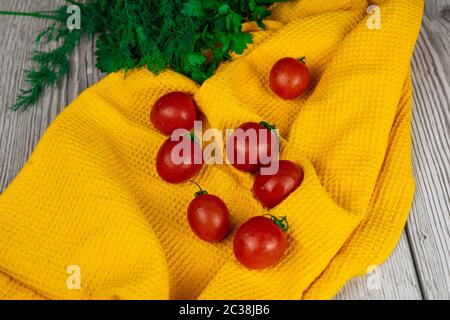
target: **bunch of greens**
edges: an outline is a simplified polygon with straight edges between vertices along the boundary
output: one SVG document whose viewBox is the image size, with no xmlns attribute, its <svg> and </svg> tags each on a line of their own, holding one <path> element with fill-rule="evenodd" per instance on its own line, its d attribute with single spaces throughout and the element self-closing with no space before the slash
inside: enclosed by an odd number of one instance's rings
<svg viewBox="0 0 450 320">
<path fill-rule="evenodd" d="M 219 63 L 230 58 L 231 53 L 241 54 L 252 41 L 251 35 L 242 31 L 241 24 L 246 21 L 256 21 L 260 27 L 264 28 L 263 19 L 270 15 L 269 6 L 276 2 L 283 2 L 287 0 L 86 0 L 83 4 L 71 0 L 66 0 L 69 4 L 53 11 L 24 13 L 0 11 L 0 14 L 23 15 L 54 20 L 54 24 L 39 34 L 36 40 L 37 44 L 60 41 L 61 46 L 51 51 L 35 51 L 32 58 L 36 64 L 36 68 L 26 71 L 26 80 L 30 89 L 22 90 L 13 108 L 15 110 L 23 109 L 37 102 L 44 87 L 56 85 L 59 79 L 69 73 L 69 60 L 70 54 L 79 42 L 82 35 L 98 36 L 96 44 L 97 67 L 102 71 L 108 73 L 122 69 L 126 71 L 136 67 L 145 67 L 157 74 L 168 67 L 188 76 L 200 84 L 213 75 Z M 69 5 L 78 5 L 81 11 L 81 29 L 70 30 L 67 24 Z"/>
</svg>

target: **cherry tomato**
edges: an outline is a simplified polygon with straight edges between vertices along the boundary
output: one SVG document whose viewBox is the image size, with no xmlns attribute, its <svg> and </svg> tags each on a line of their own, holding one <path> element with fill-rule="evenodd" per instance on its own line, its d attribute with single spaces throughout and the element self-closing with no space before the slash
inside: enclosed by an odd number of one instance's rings
<svg viewBox="0 0 450 320">
<path fill-rule="evenodd" d="M 203 157 L 201 147 L 191 139 L 185 138 L 180 139 L 180 141 L 172 141 L 170 137 L 163 143 L 158 152 L 156 160 L 156 168 L 160 177 L 167 182 L 175 184 L 181 183 L 191 179 L 203 168 Z M 182 150 L 181 147 L 185 147 Z"/>
<path fill-rule="evenodd" d="M 163 96 L 157 100 L 152 109 L 150 118 L 152 123 L 156 129 L 167 135 L 171 135 L 175 129 L 183 129 L 190 130 L 194 127 L 194 123 L 197 117 L 196 105 L 191 95 L 181 92 L 172 92 Z"/>
<path fill-rule="evenodd" d="M 286 217 L 279 218 L 272 216 L 268 218 L 264 216 L 258 216 L 250 219 L 239 227 L 234 238 L 233 247 L 234 253 L 238 261 L 248 268 L 253 269 L 263 269 L 272 266 L 280 261 L 287 248 L 286 232 L 288 228 Z"/>
<path fill-rule="evenodd" d="M 311 74 L 304 62 L 304 58 L 298 60 L 293 58 L 284 58 L 275 63 L 270 72 L 269 79 L 269 85 L 273 92 L 283 99 L 288 100 L 296 99 L 305 93 L 310 86 L 311 80 Z"/>
<path fill-rule="evenodd" d="M 253 194 L 264 206 L 270 209 L 278 205 L 300 186 L 303 181 L 304 175 L 303 170 L 293 163 L 286 160 L 279 160 L 279 171 L 274 175 L 264 175 L 258 174 L 256 175 L 253 187 Z"/>
<path fill-rule="evenodd" d="M 271 158 L 276 155 L 275 149 L 276 147 L 273 143 L 272 138 L 275 137 L 275 143 L 279 143 L 277 137 L 273 131 L 276 128 L 264 122 L 258 123 L 252 122 L 248 122 L 241 125 L 229 138 L 226 147 L 227 157 L 230 163 L 238 170 L 246 172 L 256 172 L 260 167 L 267 166 L 271 163 L 262 163 L 270 160 Z"/>
<path fill-rule="evenodd" d="M 187 213 L 188 222 L 193 232 L 201 239 L 208 242 L 217 242 L 223 240 L 228 234 L 230 230 L 230 216 L 229 211 L 223 200 L 216 196 L 208 193 L 200 188 L 200 191 L 196 193 L 194 198 L 189 205 Z"/>
</svg>

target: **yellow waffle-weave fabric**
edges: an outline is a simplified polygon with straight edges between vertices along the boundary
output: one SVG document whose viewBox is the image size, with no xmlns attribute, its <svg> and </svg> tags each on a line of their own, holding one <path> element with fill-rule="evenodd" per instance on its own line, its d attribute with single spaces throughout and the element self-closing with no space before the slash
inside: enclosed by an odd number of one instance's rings
<svg viewBox="0 0 450 320">
<path fill-rule="evenodd" d="M 243 55 L 221 66 L 216 75 L 199 87 L 187 77 L 168 71 L 156 77 L 146 70 L 137 70 L 125 76 L 121 73 L 112 74 L 84 92 L 60 114 L 47 131 L 23 170 L 0 197 L 0 298 L 16 299 L 329 299 L 352 277 L 366 273 L 370 266 L 381 264 L 392 251 L 402 231 L 412 201 L 414 186 L 411 164 L 410 120 L 412 106 L 411 99 L 410 60 L 420 25 L 423 7 L 423 0 L 394 0 L 376 1 L 381 14 L 381 29 L 369 30 L 367 8 L 371 4 L 363 0 L 299 0 L 276 5 L 268 30 L 258 31 L 250 24 L 247 30 L 254 30 L 254 43 Z M 303 185 L 271 213 L 278 215 L 287 215 L 290 222 L 289 248 L 282 262 L 265 271 L 249 271 L 234 260 L 232 249 L 232 234 L 220 244 L 208 244 L 196 238 L 187 225 L 186 209 L 196 189 L 192 184 L 170 185 L 160 180 L 155 171 L 156 152 L 166 137 L 156 131 L 148 120 L 151 106 L 162 95 L 173 90 L 184 91 L 194 94 L 207 126 L 220 129 L 233 128 L 246 121 L 264 121 L 277 124 L 283 139 L 281 158 L 293 161 L 306 170 Z M 211 193 L 220 196 L 227 204 L 233 217 L 234 230 L 249 217 L 267 213 L 251 194 L 253 175 L 239 172 L 229 165 L 205 166 L 196 180 Z M 282 101 L 270 91 L 267 81 L 268 72 L 275 61 L 284 56 L 305 57 L 314 77 L 314 88 L 307 96 L 295 101 Z M 79 290 L 69 290 L 67 284 L 67 266 L 80 266 L 81 286 Z"/>
</svg>

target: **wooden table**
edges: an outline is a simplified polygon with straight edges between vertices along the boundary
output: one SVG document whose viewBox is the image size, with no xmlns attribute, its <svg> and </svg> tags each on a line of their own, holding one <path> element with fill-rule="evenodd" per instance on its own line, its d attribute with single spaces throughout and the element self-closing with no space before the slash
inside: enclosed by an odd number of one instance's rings
<svg viewBox="0 0 450 320">
<path fill-rule="evenodd" d="M 417 185 L 414 204 L 406 228 L 396 249 L 387 262 L 368 276 L 352 279 L 335 299 L 450 299 L 450 21 L 450 0 L 426 0 L 426 10 L 422 28 L 412 63 L 414 86 L 413 147 L 414 171 Z M 13 112 L 9 110 L 13 103 L 18 90 L 23 85 L 23 70 L 30 66 L 29 58 L 37 32 L 48 25 L 49 21 L 23 17 L 10 17 L 0 16 L 0 190 L 4 190 L 19 172 L 48 126 L 64 107 L 77 97 L 80 92 L 103 77 L 95 68 L 95 48 L 93 40 L 85 39 L 74 53 L 71 62 L 72 71 L 70 77 L 62 82 L 58 89 L 47 90 L 38 105 L 23 112 Z M 37 1 L 33 0 L 10 1 L 0 0 L 0 10 L 47 10 L 62 4 L 62 0 Z"/>
</svg>

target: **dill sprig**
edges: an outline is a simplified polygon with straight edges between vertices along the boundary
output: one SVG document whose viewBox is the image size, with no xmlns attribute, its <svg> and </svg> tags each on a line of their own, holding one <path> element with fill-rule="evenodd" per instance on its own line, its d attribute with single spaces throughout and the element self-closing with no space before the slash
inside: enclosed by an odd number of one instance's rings
<svg viewBox="0 0 450 320">
<path fill-rule="evenodd" d="M 241 54 L 253 40 L 250 34 L 242 32 L 241 24 L 246 21 L 256 21 L 260 28 L 264 27 L 263 20 L 270 15 L 269 6 L 276 2 L 282 2 L 287 0 L 86 0 L 83 4 L 72 0 L 65 0 L 70 4 L 79 5 L 81 12 L 81 30 L 70 30 L 66 23 L 69 16 L 66 5 L 54 11 L 38 12 L 10 12 L 0 11 L 1 14 L 29 16 L 54 20 L 53 24 L 37 36 L 36 43 L 40 44 L 56 41 L 62 45 L 51 51 L 34 51 L 32 57 L 35 67 L 25 72 L 25 81 L 30 88 L 21 90 L 12 110 L 24 109 L 35 104 L 39 99 L 45 87 L 56 85 L 60 79 L 70 72 L 69 55 L 79 43 L 82 35 L 86 34 L 91 37 L 97 34 L 96 51 L 97 61 L 96 66 L 103 72 L 109 73 L 121 70 L 127 71 L 137 67 L 144 67 L 157 74 L 169 67 L 191 78 L 200 84 L 213 75 L 221 61 L 231 59 L 231 53 Z"/>
</svg>

